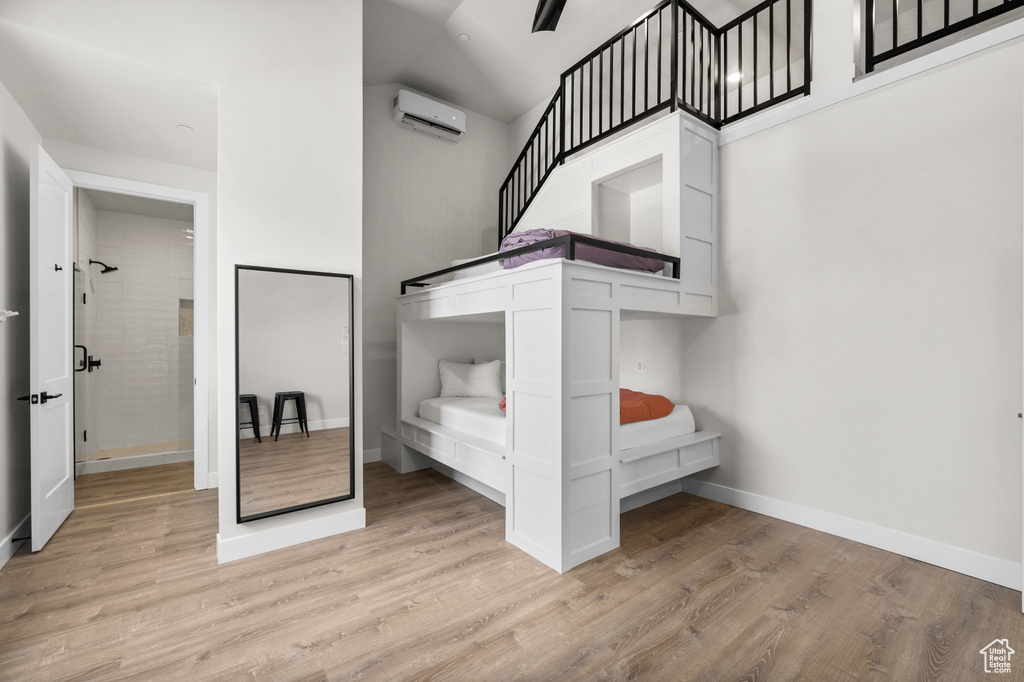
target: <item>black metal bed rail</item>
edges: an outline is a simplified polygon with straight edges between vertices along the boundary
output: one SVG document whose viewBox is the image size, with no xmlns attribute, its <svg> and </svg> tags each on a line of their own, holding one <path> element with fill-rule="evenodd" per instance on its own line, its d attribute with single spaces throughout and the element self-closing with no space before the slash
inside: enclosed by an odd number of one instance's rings
<svg viewBox="0 0 1024 682">
<path fill-rule="evenodd" d="M 648 117 L 677 107 L 716 128 L 796 96 L 810 93 L 810 56 L 811 0 L 766 0 L 719 29 L 684 0 L 665 0 L 563 72 L 559 88 L 499 191 L 499 241 L 514 229 L 554 167 L 576 153 Z"/>
<path fill-rule="evenodd" d="M 609 251 L 661 261 L 672 267 L 671 278 L 680 279 L 680 258 L 628 245 L 610 242 L 586 235 L 571 233 L 515 249 L 490 255 L 413 278 L 401 281 L 401 294 L 405 296 L 408 287 L 422 287 L 431 286 L 428 280 L 469 268 L 549 248 L 561 246 L 565 247 L 565 259 L 575 261 L 576 257 L 575 248 L 580 244 L 598 247 Z"/>
<path fill-rule="evenodd" d="M 865 0 L 865 70 L 870 74 L 879 64 L 988 20 L 1024 6 L 1024 0 L 924 0 Z"/>
</svg>

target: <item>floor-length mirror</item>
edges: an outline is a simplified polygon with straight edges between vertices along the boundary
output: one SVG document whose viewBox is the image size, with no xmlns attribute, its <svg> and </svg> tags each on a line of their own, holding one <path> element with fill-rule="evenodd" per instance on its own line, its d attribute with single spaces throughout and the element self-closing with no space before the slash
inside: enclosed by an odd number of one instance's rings
<svg viewBox="0 0 1024 682">
<path fill-rule="evenodd" d="M 353 446 L 354 436 L 353 354 L 351 348 L 353 309 L 352 275 L 239 265 L 236 269 L 236 333 L 237 459 L 238 523 L 354 498 Z"/>
</svg>

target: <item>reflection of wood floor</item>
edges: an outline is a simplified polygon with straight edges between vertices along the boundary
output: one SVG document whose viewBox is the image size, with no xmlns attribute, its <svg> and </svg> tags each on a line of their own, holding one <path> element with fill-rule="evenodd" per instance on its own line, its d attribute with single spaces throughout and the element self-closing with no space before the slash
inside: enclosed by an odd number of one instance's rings
<svg viewBox="0 0 1024 682">
<path fill-rule="evenodd" d="M 430 470 L 399 476 L 380 462 L 364 467 L 368 528 L 221 565 L 216 563 L 217 491 L 193 491 L 183 476 L 179 494 L 76 509 L 41 553 L 32 554 L 24 545 L 0 572 L 0 680 L 428 680 L 688 680 L 978 680 L 983 679 L 981 649 L 998 636 L 1019 651 L 1024 638 L 1020 593 L 840 538 L 682 493 L 622 515 L 622 547 L 560 576 L 505 541 L 503 508 Z"/>
<path fill-rule="evenodd" d="M 241 513 L 243 517 L 347 495 L 351 492 L 350 481 L 349 428 L 339 428 L 312 431 L 308 437 L 303 433 L 282 434 L 277 441 L 270 437 L 263 437 L 261 444 L 254 438 L 240 440 Z"/>
</svg>

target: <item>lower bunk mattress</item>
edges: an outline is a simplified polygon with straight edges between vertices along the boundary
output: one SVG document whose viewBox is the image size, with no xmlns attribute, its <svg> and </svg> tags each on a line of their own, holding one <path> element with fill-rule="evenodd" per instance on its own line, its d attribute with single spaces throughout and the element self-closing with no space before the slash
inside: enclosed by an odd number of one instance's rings
<svg viewBox="0 0 1024 682">
<path fill-rule="evenodd" d="M 457 431 L 467 433 L 492 443 L 503 445 L 506 440 L 506 418 L 499 408 L 497 398 L 478 398 L 449 397 L 424 400 L 419 403 L 419 417 Z"/>
<path fill-rule="evenodd" d="M 506 416 L 499 410 L 497 398 L 434 398 L 419 402 L 419 417 L 454 430 L 470 434 L 492 443 L 504 445 L 506 441 Z M 620 426 L 619 449 L 625 450 L 669 439 L 678 436 L 691 434 L 696 431 L 694 417 L 686 405 L 677 405 L 669 415 L 663 418 L 631 423 Z"/>
</svg>

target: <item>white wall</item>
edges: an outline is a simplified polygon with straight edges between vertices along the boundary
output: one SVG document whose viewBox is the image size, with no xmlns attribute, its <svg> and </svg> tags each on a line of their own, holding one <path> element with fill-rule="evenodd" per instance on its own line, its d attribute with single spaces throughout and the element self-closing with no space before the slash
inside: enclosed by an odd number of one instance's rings
<svg viewBox="0 0 1024 682">
<path fill-rule="evenodd" d="M 309 430 L 349 427 L 349 354 L 351 350 L 349 320 L 349 280 L 343 278 L 253 270 L 240 270 L 238 303 L 239 353 L 239 394 L 255 394 L 265 413 L 260 418 L 261 435 L 270 435 L 275 393 L 287 391 L 303 391 Z M 287 400 L 284 412 L 285 420 L 296 417 L 296 403 Z M 280 433 L 298 432 L 298 424 L 284 424 Z M 250 421 L 247 408 L 241 407 L 241 421 Z M 252 437 L 252 432 L 246 428 L 241 437 Z"/>
<path fill-rule="evenodd" d="M 30 436 L 28 403 L 15 401 L 18 396 L 30 393 L 29 357 L 29 195 L 31 174 L 40 135 L 4 86 L 0 82 L 0 224 L 2 231 L 0 242 L 0 309 L 17 311 L 21 314 L 0 324 L 0 544 L 0 567 L 18 548 L 10 541 L 30 512 Z"/>
<path fill-rule="evenodd" d="M 555 93 L 553 90 L 547 97 L 520 116 L 510 124 L 509 145 L 509 166 L 511 169 L 511 163 L 517 159 L 529 138 Z"/>
<path fill-rule="evenodd" d="M 1024 89 L 1024 46 L 1019 41 L 841 103 L 722 147 L 721 316 L 708 326 L 692 325 L 681 342 L 683 391 L 702 427 L 723 431 L 721 466 L 701 477 L 718 485 L 832 514 L 1006 562 L 1020 563 L 1021 454 L 1020 441 L 1021 349 L 1022 93 Z"/>
<path fill-rule="evenodd" d="M 355 348 L 361 348 L 363 107 L 362 100 L 362 3 L 355 0 L 309 3 L 299 13 L 293 5 L 264 0 L 244 4 L 244 10 L 224 17 L 216 8 L 203 13 L 215 44 L 211 67 L 220 74 L 218 158 L 219 224 L 217 236 L 218 420 L 220 475 L 219 506 L 220 510 L 219 557 L 225 560 L 363 526 L 362 429 L 357 429 L 355 444 L 356 498 L 344 502 L 244 524 L 236 524 L 235 458 L 234 334 L 233 266 L 239 263 L 347 273 L 355 275 Z M 361 357 L 356 356 L 355 395 L 362 395 Z M 269 31 L 280 38 L 268 44 L 263 35 Z M 356 404 L 356 422 L 362 418 L 361 405 Z"/>
<path fill-rule="evenodd" d="M 400 281 L 448 266 L 453 259 L 475 257 L 497 250 L 498 190 L 511 165 L 508 156 L 509 125 L 467 111 L 467 133 L 459 143 L 452 143 L 398 125 L 392 119 L 392 99 L 402 86 L 391 84 L 364 88 L 364 232 L 365 312 L 364 349 L 366 374 L 364 436 L 367 450 L 380 448 L 380 429 L 394 430 L 396 402 L 396 302 Z"/>
</svg>

